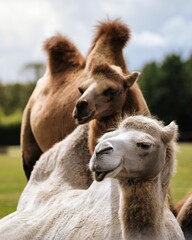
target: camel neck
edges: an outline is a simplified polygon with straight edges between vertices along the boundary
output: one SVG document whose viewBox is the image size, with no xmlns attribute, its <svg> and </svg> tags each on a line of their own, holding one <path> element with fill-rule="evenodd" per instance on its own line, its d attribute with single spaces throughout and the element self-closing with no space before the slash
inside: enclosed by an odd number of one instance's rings
<svg viewBox="0 0 192 240">
<path fill-rule="evenodd" d="M 90 152 L 93 153 L 94 151 L 94 149 L 97 143 L 98 138 L 99 138 L 105 133 L 108 131 L 110 131 L 117 127 L 117 125 L 121 116 L 119 115 L 121 114 L 115 114 L 117 115 L 112 115 L 108 117 L 103 118 L 99 120 L 97 119 L 92 120 L 89 124 L 89 130 L 88 143 Z"/>
<path fill-rule="evenodd" d="M 163 232 L 161 230 L 163 226 L 163 219 L 164 199 L 163 199 L 161 183 L 159 178 L 150 181 L 144 182 L 139 181 L 134 183 L 126 181 L 119 181 L 121 192 L 121 202 L 120 209 L 122 229 L 124 237 L 124 239 L 138 239 L 136 240 L 143 239 L 151 240 L 158 239 L 162 239 Z"/>
</svg>

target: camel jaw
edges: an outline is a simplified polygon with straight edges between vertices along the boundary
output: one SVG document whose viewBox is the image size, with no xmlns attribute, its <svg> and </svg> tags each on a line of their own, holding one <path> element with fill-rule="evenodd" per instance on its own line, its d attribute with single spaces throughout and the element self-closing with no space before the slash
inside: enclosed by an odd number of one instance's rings
<svg viewBox="0 0 192 240">
<path fill-rule="evenodd" d="M 104 180 L 105 176 L 110 172 L 102 172 L 96 171 L 92 174 L 94 174 L 94 179 L 99 182 L 103 180 Z"/>
<path fill-rule="evenodd" d="M 87 123 L 88 122 L 94 118 L 95 112 L 96 111 L 92 111 L 89 115 L 82 117 L 74 116 L 75 120 L 76 118 L 76 123 L 80 125 L 83 124 Z"/>
<path fill-rule="evenodd" d="M 121 161 L 118 166 L 115 168 L 111 170 L 105 171 L 93 171 L 93 175 L 95 180 L 99 182 L 103 181 L 105 178 L 109 177 L 113 178 L 114 177 L 120 172 L 121 168 Z"/>
<path fill-rule="evenodd" d="M 95 171 L 94 173 L 93 171 L 94 177 L 94 179 L 98 182 L 104 181 L 103 180 L 106 176 L 107 174 L 111 172 L 112 171 L 104 172 Z"/>
<path fill-rule="evenodd" d="M 109 142 L 105 142 L 101 144 L 98 144 L 95 149 L 94 153 L 91 158 L 89 166 L 90 170 L 93 172 L 93 176 L 95 180 L 99 182 L 103 180 L 104 178 L 109 177 L 113 177 L 117 175 L 121 169 L 121 166 L 122 160 L 119 161 L 115 164 L 111 162 L 111 158 L 113 154 L 114 150 L 114 147 Z M 108 164 L 104 164 L 105 161 Z M 108 161 L 105 160 L 108 159 Z"/>
</svg>

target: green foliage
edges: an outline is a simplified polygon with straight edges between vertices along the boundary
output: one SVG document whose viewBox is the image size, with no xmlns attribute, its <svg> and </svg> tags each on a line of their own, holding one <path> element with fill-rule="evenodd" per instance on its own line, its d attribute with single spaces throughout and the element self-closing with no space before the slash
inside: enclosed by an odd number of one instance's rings
<svg viewBox="0 0 192 240">
<path fill-rule="evenodd" d="M 34 88 L 35 84 L 33 83 L 30 83 L 26 84 L 12 84 L 6 85 L 0 84 L 0 137 L 1 135 L 0 142 L 0 146 L 11 145 L 19 145 L 20 143 L 20 133 L 21 123 L 22 113 L 25 106 Z"/>
<path fill-rule="evenodd" d="M 1 135 L 0 141 L 0 145 L 19 145 L 20 143 L 20 129 L 21 125 L 22 113 L 33 90 L 35 86 L 35 83 L 20 84 L 16 83 L 14 84 L 10 84 L 6 85 L 0 84 L 0 137 Z"/>
<path fill-rule="evenodd" d="M 16 125 L 17 125 L 21 123 L 22 115 L 22 111 L 19 109 L 16 110 L 16 111 L 9 115 L 5 115 L 5 114 L 2 108 L 0 108 L 0 125 L 5 127 L 8 126 L 13 125 L 11 126 Z"/>
<path fill-rule="evenodd" d="M 0 83 L 0 101 L 1 115 L 2 113 L 2 109 L 5 115 L 9 115 L 15 112 L 16 111 L 23 111 L 24 108 L 35 86 L 35 83 L 20 84 L 20 83 L 9 84 L 5 85 Z"/>
<path fill-rule="evenodd" d="M 173 54 L 165 57 L 162 63 L 151 62 L 145 65 L 142 71 L 140 85 L 146 100 L 153 115 L 157 116 L 162 120 L 168 123 L 173 120 L 176 120 L 180 128 L 180 132 L 192 132 L 192 111 L 190 110 L 190 106 L 192 102 L 192 54 L 186 61 L 182 60 L 180 56 L 175 54 Z"/>
</svg>

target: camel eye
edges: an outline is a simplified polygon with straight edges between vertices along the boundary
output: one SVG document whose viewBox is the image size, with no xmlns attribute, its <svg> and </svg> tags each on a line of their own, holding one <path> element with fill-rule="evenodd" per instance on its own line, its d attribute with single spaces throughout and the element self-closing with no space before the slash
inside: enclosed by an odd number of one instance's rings
<svg viewBox="0 0 192 240">
<path fill-rule="evenodd" d="M 106 96 L 112 96 L 116 95 L 117 92 L 118 91 L 112 88 L 106 88 L 108 89 L 104 90 L 103 94 Z"/>
<path fill-rule="evenodd" d="M 84 92 L 84 89 L 81 87 L 78 88 L 78 89 L 81 94 L 85 93 Z"/>
<path fill-rule="evenodd" d="M 149 143 L 138 142 L 137 144 L 137 148 L 138 147 L 142 149 L 146 150 L 150 148 L 151 144 Z"/>
</svg>

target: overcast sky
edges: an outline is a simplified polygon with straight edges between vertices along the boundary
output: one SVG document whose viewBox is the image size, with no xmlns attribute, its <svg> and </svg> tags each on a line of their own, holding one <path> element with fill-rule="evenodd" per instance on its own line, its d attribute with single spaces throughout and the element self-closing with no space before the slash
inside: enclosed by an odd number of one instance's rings
<svg viewBox="0 0 192 240">
<path fill-rule="evenodd" d="M 23 65 L 30 62 L 41 61 L 46 61 L 46 56 L 42 49 L 42 45 L 45 39 L 59 32 L 67 36 L 77 45 L 81 52 L 85 55 L 90 45 L 93 34 L 93 27 L 99 20 L 103 20 L 108 18 L 113 19 L 119 17 L 130 26 L 132 33 L 132 38 L 125 50 L 126 61 L 130 70 L 140 70 L 144 63 L 153 60 L 161 60 L 165 54 L 174 52 L 179 53 L 185 58 L 192 53 L 192 0 L 0 0 L 0 82 L 24 81 L 24 76 L 21 70 Z"/>
</svg>

